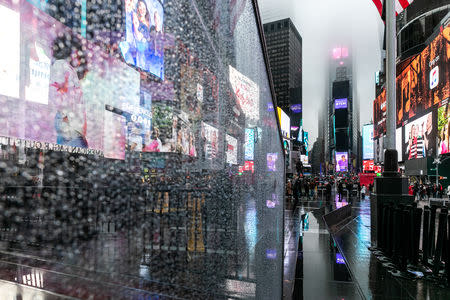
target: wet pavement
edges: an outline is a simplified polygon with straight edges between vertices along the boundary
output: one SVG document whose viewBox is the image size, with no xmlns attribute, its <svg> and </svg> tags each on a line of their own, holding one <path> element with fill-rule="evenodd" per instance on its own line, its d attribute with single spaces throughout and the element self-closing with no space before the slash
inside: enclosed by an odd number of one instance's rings
<svg viewBox="0 0 450 300">
<path fill-rule="evenodd" d="M 361 201 L 352 197 L 352 219 L 331 235 L 327 230 L 322 215 L 348 204 L 346 197 L 342 203 L 336 199 L 331 203 L 327 203 L 320 200 L 310 201 L 302 201 L 298 209 L 294 212 L 288 211 L 286 215 L 286 224 L 284 287 L 284 299 L 446 299 L 450 299 L 450 289 L 422 279 L 416 280 L 410 280 L 392 276 L 369 249 L 370 245 L 370 201 L 368 197 Z"/>
<path fill-rule="evenodd" d="M 325 202 L 320 200 L 302 201 L 297 209 L 293 212 L 286 213 L 286 247 L 285 266 L 284 299 L 362 299 L 358 291 L 358 287 L 351 277 L 341 253 L 336 248 L 323 220 L 322 215 L 348 204 L 345 197 L 341 203 L 337 198 L 332 202 Z"/>
</svg>

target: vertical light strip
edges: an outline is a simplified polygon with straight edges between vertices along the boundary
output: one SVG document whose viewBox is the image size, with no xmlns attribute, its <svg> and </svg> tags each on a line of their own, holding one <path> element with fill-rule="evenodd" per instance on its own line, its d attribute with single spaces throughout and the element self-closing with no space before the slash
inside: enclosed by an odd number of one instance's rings
<svg viewBox="0 0 450 300">
<path fill-rule="evenodd" d="M 86 1 L 88 0 L 81 0 L 81 33 L 82 37 L 86 37 L 86 28 L 87 24 L 86 17 Z"/>
</svg>

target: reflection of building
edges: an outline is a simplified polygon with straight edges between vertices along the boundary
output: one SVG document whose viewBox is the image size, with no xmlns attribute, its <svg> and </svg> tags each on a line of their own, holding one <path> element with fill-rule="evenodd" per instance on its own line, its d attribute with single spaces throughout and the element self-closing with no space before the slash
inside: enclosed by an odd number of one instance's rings
<svg viewBox="0 0 450 300">
<path fill-rule="evenodd" d="M 291 126 L 300 127 L 300 123 L 302 118 L 302 38 L 290 18 L 280 20 L 264 24 L 264 31 L 267 45 L 268 53 L 277 101 L 277 105 L 287 111 L 289 111 L 289 115 L 291 119 Z"/>
</svg>

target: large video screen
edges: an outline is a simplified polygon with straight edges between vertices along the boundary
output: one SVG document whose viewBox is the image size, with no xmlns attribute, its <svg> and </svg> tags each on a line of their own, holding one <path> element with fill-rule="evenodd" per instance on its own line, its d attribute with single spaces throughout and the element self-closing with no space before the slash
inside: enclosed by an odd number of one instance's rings
<svg viewBox="0 0 450 300">
<path fill-rule="evenodd" d="M 396 129 L 396 148 L 398 156 L 398 162 L 403 161 L 403 138 L 402 134 L 403 128 L 401 127 Z"/>
<path fill-rule="evenodd" d="M 290 138 L 290 134 L 291 130 L 290 125 L 290 119 L 288 115 L 282 109 L 278 107 L 277 110 L 280 123 L 280 124 L 282 135 L 285 138 Z"/>
<path fill-rule="evenodd" d="M 122 41 L 119 46 L 123 57 L 126 62 L 158 77 L 164 80 L 164 38 L 163 25 L 164 21 L 163 0 L 125 0 L 125 20 L 126 28 L 125 41 Z"/>
<path fill-rule="evenodd" d="M 336 163 L 336 171 L 339 172 L 347 172 L 348 170 L 348 152 L 337 152 L 335 153 Z"/>
<path fill-rule="evenodd" d="M 450 148 L 449 150 L 450 142 L 450 105 L 447 100 L 442 106 L 438 108 L 437 126 L 438 134 L 438 154 L 443 154 L 450 153 Z"/>
<path fill-rule="evenodd" d="M 434 156 L 436 152 L 436 128 L 433 123 L 433 112 L 431 112 L 410 122 L 404 127 L 405 131 L 404 140 L 404 145 L 403 149 L 405 149 L 404 158 L 408 160 L 414 159 L 423 158 L 427 156 Z"/>
<path fill-rule="evenodd" d="M 374 101 L 373 106 L 374 131 L 374 138 L 377 138 L 384 135 L 386 131 L 386 93 L 385 88 L 376 98 Z"/>
<path fill-rule="evenodd" d="M 202 122 L 201 134 L 202 138 L 204 141 L 204 145 L 205 159 L 211 160 L 216 158 L 217 156 L 218 150 L 219 134 L 218 129 L 208 124 Z"/>
<path fill-rule="evenodd" d="M 241 73 L 237 70 L 231 66 L 229 66 L 229 79 L 237 100 L 238 104 L 241 108 L 247 118 L 253 120 L 259 120 L 259 87 L 256 83 L 246 76 Z"/>
<path fill-rule="evenodd" d="M 397 126 L 404 124 L 408 120 L 422 113 L 427 109 L 450 97 L 450 57 L 448 54 L 450 50 L 450 26 L 448 26 L 418 55 L 412 61 L 397 78 Z"/>
<path fill-rule="evenodd" d="M 363 158 L 364 160 L 368 159 L 373 160 L 374 158 L 374 153 L 373 132 L 373 124 L 368 124 L 370 125 L 364 125 L 363 128 Z"/>
</svg>

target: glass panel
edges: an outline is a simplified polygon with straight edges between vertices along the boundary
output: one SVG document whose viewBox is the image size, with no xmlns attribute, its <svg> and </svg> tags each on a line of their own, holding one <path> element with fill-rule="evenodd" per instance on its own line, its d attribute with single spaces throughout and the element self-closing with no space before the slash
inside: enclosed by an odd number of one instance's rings
<svg viewBox="0 0 450 300">
<path fill-rule="evenodd" d="M 106 297 L 162 296 L 200 299 L 229 297 L 273 299 L 281 297 L 283 254 L 284 159 L 254 8 L 252 1 L 175 0 L 75 1 L 0 1 L 0 41 L 3 46 L 0 50 L 0 185 L 1 207 L 0 254 L 1 258 L 0 278 L 63 295 L 85 298 L 100 294 Z"/>
</svg>

